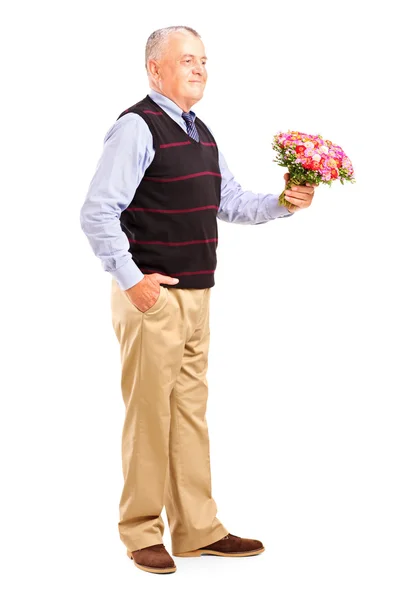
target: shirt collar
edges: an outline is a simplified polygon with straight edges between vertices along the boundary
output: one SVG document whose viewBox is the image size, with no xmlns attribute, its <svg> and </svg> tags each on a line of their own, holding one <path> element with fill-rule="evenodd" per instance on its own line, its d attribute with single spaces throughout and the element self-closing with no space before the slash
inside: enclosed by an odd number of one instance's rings
<svg viewBox="0 0 400 600">
<path fill-rule="evenodd" d="M 173 101 L 169 98 L 158 92 L 152 89 L 151 88 L 148 94 L 150 98 L 160 106 L 169 116 L 182 125 L 186 128 L 186 124 L 182 117 L 182 109 Z M 188 111 L 193 116 L 193 120 L 197 117 L 193 110 Z"/>
</svg>

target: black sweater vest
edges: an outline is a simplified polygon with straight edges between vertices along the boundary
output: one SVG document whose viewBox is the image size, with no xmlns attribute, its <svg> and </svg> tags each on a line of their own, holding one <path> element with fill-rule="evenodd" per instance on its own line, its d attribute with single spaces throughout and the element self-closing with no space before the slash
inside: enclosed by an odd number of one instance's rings
<svg viewBox="0 0 400 600">
<path fill-rule="evenodd" d="M 144 99 L 122 112 L 117 119 L 130 112 L 139 114 L 146 122 L 152 134 L 155 156 L 145 173 L 129 205 L 120 215 L 121 228 L 128 237 L 132 258 L 144 274 L 159 273 L 179 278 L 177 285 L 161 284 L 166 287 L 189 288 L 208 288 L 215 285 L 214 274 L 217 263 L 216 253 L 218 242 L 217 212 L 220 204 L 221 186 L 221 174 L 219 166 L 218 149 L 214 137 L 202 121 L 196 117 L 195 122 L 200 142 L 193 139 L 157 104 L 147 95 Z"/>
</svg>

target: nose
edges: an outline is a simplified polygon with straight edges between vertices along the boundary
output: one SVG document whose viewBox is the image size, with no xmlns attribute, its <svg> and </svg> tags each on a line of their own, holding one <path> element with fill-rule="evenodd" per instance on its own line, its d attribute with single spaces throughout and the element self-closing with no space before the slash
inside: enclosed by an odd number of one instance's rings
<svg viewBox="0 0 400 600">
<path fill-rule="evenodd" d="M 201 63 L 196 63 L 194 67 L 193 68 L 193 72 L 194 74 L 198 74 L 201 76 L 203 76 L 205 72 L 205 65 L 204 65 L 200 62 Z"/>
</svg>

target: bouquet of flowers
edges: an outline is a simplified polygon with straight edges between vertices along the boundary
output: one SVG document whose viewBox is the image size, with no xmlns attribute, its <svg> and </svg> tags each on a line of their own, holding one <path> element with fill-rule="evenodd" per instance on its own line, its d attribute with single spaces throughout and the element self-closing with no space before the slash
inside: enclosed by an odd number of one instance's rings
<svg viewBox="0 0 400 600">
<path fill-rule="evenodd" d="M 272 161 L 287 168 L 290 174 L 284 190 L 279 197 L 279 204 L 290 208 L 290 203 L 284 198 L 286 189 L 290 189 L 293 185 L 304 185 L 308 182 L 316 184 L 320 182 L 330 185 L 338 178 L 343 185 L 345 180 L 355 184 L 353 167 L 351 162 L 340 146 L 334 144 L 329 140 L 325 140 L 319 135 L 310 135 L 302 132 L 292 131 L 285 133 L 280 131 L 274 137 L 272 147 L 277 153 L 277 158 Z"/>
</svg>

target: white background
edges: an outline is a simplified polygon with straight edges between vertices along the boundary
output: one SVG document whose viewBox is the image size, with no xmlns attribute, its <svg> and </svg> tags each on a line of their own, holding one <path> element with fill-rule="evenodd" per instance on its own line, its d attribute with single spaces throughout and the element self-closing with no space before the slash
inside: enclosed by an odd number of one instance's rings
<svg viewBox="0 0 400 600">
<path fill-rule="evenodd" d="M 213 598 L 220 594 L 234 599 L 257 594 L 270 600 L 396 599 L 400 598 L 399 383 L 399 274 L 398 99 L 394 90 L 398 61 L 397 31 L 389 3 L 322 2 L 246 3 L 114 2 L 19 2 L 3 17 L 2 170 L 2 252 L 3 256 L 1 418 L 1 584 L 4 598 L 80 599 L 95 598 Z M 232 534 L 262 539 L 267 551 L 255 558 L 176 559 L 178 572 L 166 578 L 139 571 L 127 557 L 117 531 L 119 497 L 122 487 L 120 444 L 124 411 L 120 387 L 119 346 L 111 326 L 110 299 L 111 276 L 102 269 L 79 225 L 79 212 L 102 149 L 104 135 L 120 113 L 148 93 L 143 54 L 147 38 L 156 28 L 187 24 L 200 32 L 209 58 L 209 79 L 203 100 L 192 108 L 212 129 L 232 172 L 244 188 L 280 194 L 285 170 L 273 162 L 272 139 L 276 131 L 294 129 L 320 134 L 342 146 L 354 164 L 356 183 L 318 187 L 312 206 L 295 216 L 255 227 L 219 222 L 218 266 L 211 301 L 208 422 L 210 435 L 213 491 L 220 519 Z M 168 524 L 163 539 L 170 550 Z"/>
</svg>

